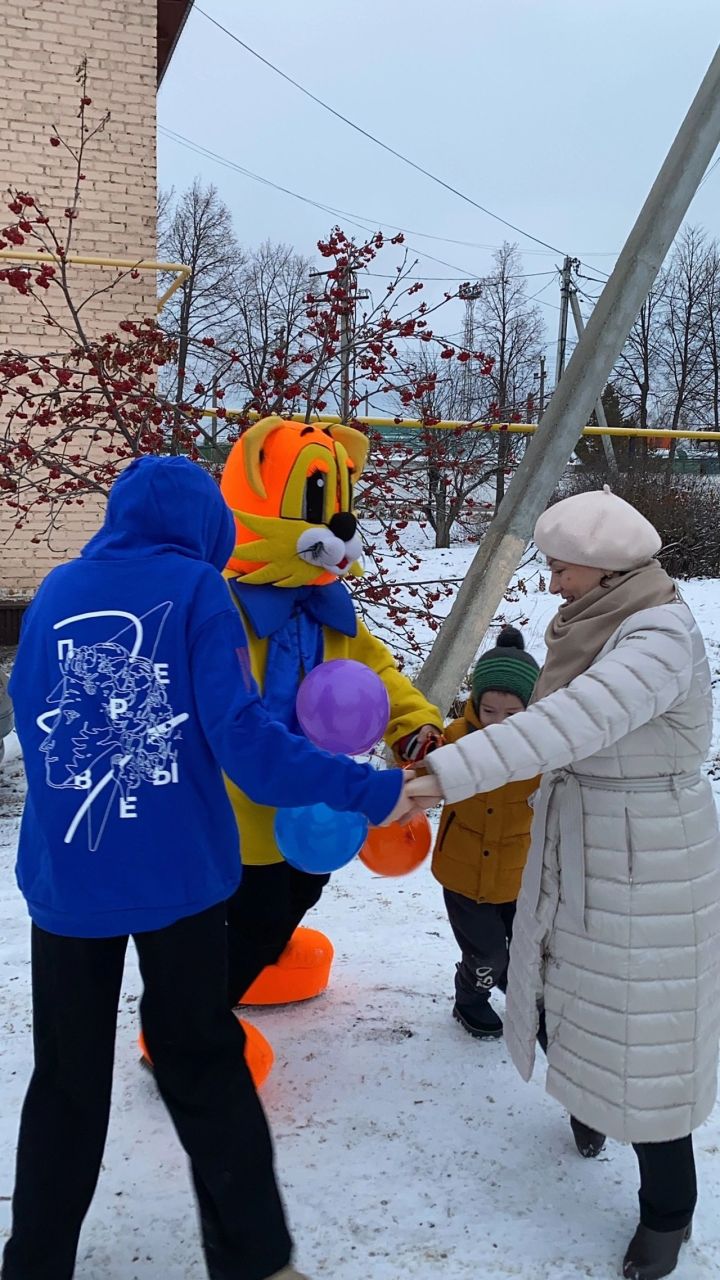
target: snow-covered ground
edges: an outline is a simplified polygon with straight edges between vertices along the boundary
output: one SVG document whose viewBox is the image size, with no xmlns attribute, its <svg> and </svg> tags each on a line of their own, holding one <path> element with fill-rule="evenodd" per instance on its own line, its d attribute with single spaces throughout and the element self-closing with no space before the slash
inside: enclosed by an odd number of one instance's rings
<svg viewBox="0 0 720 1280">
<path fill-rule="evenodd" d="M 319 1280 L 482 1280 L 490 1276 L 537 1280 L 613 1277 L 636 1220 L 636 1173 L 632 1151 L 612 1143 L 596 1163 L 576 1155 L 565 1116 L 544 1094 L 541 1068 L 528 1087 L 517 1076 L 502 1043 L 473 1042 L 451 1019 L 454 950 L 439 891 L 426 866 L 404 880 L 382 881 L 357 863 L 336 875 L 312 919 L 336 944 L 336 960 L 330 988 L 318 1001 L 284 1010 L 254 1011 L 252 1016 L 276 1048 L 276 1066 L 262 1093 L 276 1138 L 279 1171 L 298 1244 L 298 1264 Z M 186 1164 L 149 1074 L 139 1068 L 136 1046 L 139 974 L 130 962 L 121 1001 L 114 1104 L 102 1178 L 82 1239 L 76 1280 L 199 1280 L 204 1273 Z M 0 775 L 0 1233 L 8 1227 L 17 1119 L 31 1061 L 28 924 L 11 874 L 23 786 L 19 753 L 11 748 Z M 683 1254 L 678 1280 L 707 1280 L 720 1274 L 720 1110 L 696 1136 L 701 1190 L 694 1242 Z M 684 590 L 707 638 L 714 675 L 720 671 L 720 585 L 695 581 Z M 527 618 L 527 646 L 541 657 L 543 630 L 554 607 L 530 574 L 527 594 L 504 608 L 509 620 Z M 447 552 L 428 551 L 427 578 L 441 565 L 446 576 L 460 576 L 473 551 L 455 547 Z"/>
</svg>

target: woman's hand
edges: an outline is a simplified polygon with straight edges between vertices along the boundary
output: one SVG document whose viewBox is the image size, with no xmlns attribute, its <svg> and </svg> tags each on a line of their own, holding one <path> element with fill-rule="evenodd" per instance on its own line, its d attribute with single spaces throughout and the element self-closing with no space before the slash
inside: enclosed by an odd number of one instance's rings
<svg viewBox="0 0 720 1280">
<path fill-rule="evenodd" d="M 409 796 L 409 786 L 415 775 L 411 770 L 406 770 L 401 791 L 395 806 L 380 826 L 384 827 L 396 822 L 405 823 L 409 821 L 418 810 L 420 806 Z"/>
<path fill-rule="evenodd" d="M 415 776 L 405 783 L 403 794 L 419 809 L 430 809 L 443 801 L 444 797 L 439 780 L 436 775 L 429 771 L 421 776 Z"/>
<path fill-rule="evenodd" d="M 406 823 L 417 813 L 434 807 L 444 799 L 438 779 L 431 773 L 420 775 L 410 766 L 406 766 L 404 773 L 403 786 L 396 805 L 380 826 L 384 827 L 397 822 Z"/>
</svg>

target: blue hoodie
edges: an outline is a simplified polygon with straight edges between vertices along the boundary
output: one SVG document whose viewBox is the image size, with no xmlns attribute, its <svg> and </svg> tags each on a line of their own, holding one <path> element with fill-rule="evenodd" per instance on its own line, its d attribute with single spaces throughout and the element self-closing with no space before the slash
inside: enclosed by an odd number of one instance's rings
<svg viewBox="0 0 720 1280">
<path fill-rule="evenodd" d="M 324 801 L 335 809 L 363 812 L 372 823 L 384 820 L 400 795 L 401 771 L 382 771 L 322 752 L 268 717 L 252 678 L 245 632 L 220 572 L 233 552 L 234 522 L 215 482 L 196 465 L 183 458 L 144 458 L 133 462 L 112 487 L 104 524 L 77 559 L 50 572 L 26 614 L 10 688 L 29 782 L 17 859 L 17 878 L 34 922 L 44 930 L 65 936 L 106 937 L 158 929 L 230 897 L 242 876 L 237 827 L 224 786 L 221 768 L 257 803 L 292 807 Z"/>
</svg>

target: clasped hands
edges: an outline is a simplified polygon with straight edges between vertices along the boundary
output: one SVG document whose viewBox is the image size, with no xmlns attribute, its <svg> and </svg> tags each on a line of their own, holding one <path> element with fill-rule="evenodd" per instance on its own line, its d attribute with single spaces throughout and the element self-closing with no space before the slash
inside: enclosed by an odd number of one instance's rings
<svg viewBox="0 0 720 1280">
<path fill-rule="evenodd" d="M 412 768 L 407 768 L 404 772 L 403 786 L 395 807 L 381 825 L 386 826 L 395 822 L 406 823 L 417 813 L 433 808 L 444 799 L 439 780 L 436 775 L 429 771 L 420 775 Z"/>
</svg>

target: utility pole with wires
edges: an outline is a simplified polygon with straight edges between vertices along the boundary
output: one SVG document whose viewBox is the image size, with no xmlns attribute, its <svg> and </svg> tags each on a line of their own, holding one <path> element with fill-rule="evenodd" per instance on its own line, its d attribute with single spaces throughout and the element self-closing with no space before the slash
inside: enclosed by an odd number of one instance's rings
<svg viewBox="0 0 720 1280">
<path fill-rule="evenodd" d="M 580 340 L 584 331 L 584 324 L 577 293 L 577 289 L 573 283 L 570 293 L 570 303 L 578 339 Z M 601 440 L 609 472 L 616 477 L 620 473 L 611 438 L 606 435 L 602 435 Z M 595 413 L 599 427 L 607 429 L 608 425 L 601 393 L 595 405 Z"/>
<path fill-rule="evenodd" d="M 353 366 L 352 353 L 354 330 L 356 277 L 349 264 L 342 275 L 342 285 L 345 295 L 345 300 L 340 318 L 341 335 L 340 346 L 340 414 L 343 423 L 349 422 L 352 396 Z"/>
<path fill-rule="evenodd" d="M 537 420 L 540 424 L 545 410 L 546 363 L 546 358 L 544 354 L 540 355 L 540 368 L 539 373 L 534 374 L 533 377 L 539 379 L 538 405 Z"/>
<path fill-rule="evenodd" d="M 567 349 L 567 335 L 569 312 L 571 310 L 578 340 L 585 329 L 577 294 L 577 286 L 573 277 L 582 264 L 579 259 L 566 256 L 560 270 L 561 282 L 561 303 L 558 336 L 555 387 L 559 385 L 565 369 Z M 618 475 L 617 462 L 611 440 L 606 436 L 602 436 L 601 441 L 609 472 L 613 475 Z M 607 421 L 601 395 L 595 406 L 595 412 L 599 426 L 607 428 Z"/>
<path fill-rule="evenodd" d="M 458 290 L 458 297 L 465 303 L 465 312 L 463 328 L 463 336 L 464 350 L 468 352 L 474 351 L 475 341 L 475 304 L 482 295 L 483 285 L 479 282 L 461 284 Z M 462 398 L 460 417 L 468 422 L 473 416 L 473 361 L 466 361 L 463 371 Z"/>
<path fill-rule="evenodd" d="M 341 367 L 340 376 L 340 414 L 342 422 L 348 423 L 353 415 L 353 407 L 355 375 L 355 362 L 354 341 L 357 303 L 369 299 L 369 293 L 365 290 L 359 291 L 357 285 L 357 273 L 348 263 L 342 278 L 346 299 L 340 318 L 341 331 L 340 358 Z"/>
<path fill-rule="evenodd" d="M 579 259 L 566 256 L 560 270 L 561 280 L 561 303 L 557 347 L 555 385 L 557 387 L 564 371 L 566 360 L 567 334 L 570 296 L 573 287 L 572 278 L 573 269 L 578 270 L 581 264 Z"/>
<path fill-rule="evenodd" d="M 353 415 L 353 407 L 355 375 L 354 340 L 357 303 L 371 298 L 367 290 L 358 290 L 357 281 L 357 269 L 349 261 L 342 273 L 341 286 L 343 291 L 342 308 L 340 314 L 340 380 L 339 413 L 343 423 L 349 422 Z M 311 277 L 327 276 L 330 272 L 312 272 Z"/>
</svg>

